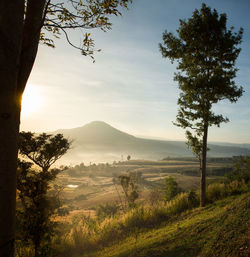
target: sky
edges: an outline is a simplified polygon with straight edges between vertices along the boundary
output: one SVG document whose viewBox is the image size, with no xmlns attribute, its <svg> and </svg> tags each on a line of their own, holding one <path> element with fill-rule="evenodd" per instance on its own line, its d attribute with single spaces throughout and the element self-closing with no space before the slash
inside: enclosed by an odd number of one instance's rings
<svg viewBox="0 0 250 257">
<path fill-rule="evenodd" d="M 185 140 L 185 131 L 173 125 L 178 109 L 177 101 L 179 93 L 177 82 L 172 81 L 177 66 L 162 58 L 158 45 L 162 42 L 162 33 L 166 30 L 174 33 L 179 26 L 179 19 L 189 19 L 195 9 L 200 9 L 203 2 L 220 13 L 227 13 L 228 27 L 234 26 L 236 32 L 243 26 L 244 32 L 241 46 L 242 50 L 236 64 L 239 69 L 236 80 L 237 84 L 243 86 L 245 92 L 235 105 L 227 101 L 219 102 L 214 108 L 215 112 L 227 116 L 230 121 L 219 128 L 215 127 L 209 128 L 209 142 L 250 143 L 250 19 L 249 13 L 250 7 L 250 0 L 209 0 L 205 1 L 195 0 L 134 0 L 129 10 L 123 12 L 123 16 L 114 18 L 112 30 L 106 33 L 99 31 L 91 31 L 94 37 L 97 50 L 101 47 L 102 51 L 95 54 L 95 63 L 88 57 L 82 56 L 79 51 L 68 45 L 63 37 L 57 41 L 55 50 L 40 44 L 37 57 L 23 97 L 23 108 L 21 118 L 21 130 L 39 132 L 49 132 L 60 129 L 80 127 L 92 121 L 101 120 L 118 129 L 136 136 L 149 137 L 173 140 Z M 81 32 L 70 34 L 77 44 L 82 37 Z"/>
</svg>

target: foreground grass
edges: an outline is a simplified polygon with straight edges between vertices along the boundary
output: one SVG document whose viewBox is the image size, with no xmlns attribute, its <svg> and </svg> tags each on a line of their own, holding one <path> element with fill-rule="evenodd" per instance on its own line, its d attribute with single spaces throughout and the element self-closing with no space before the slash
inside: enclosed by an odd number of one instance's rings
<svg viewBox="0 0 250 257">
<path fill-rule="evenodd" d="M 99 251 L 77 255 L 79 257 L 141 257 L 193 257 L 202 256 L 217 257 L 223 257 L 250 256 L 250 201 L 250 193 L 228 198 L 214 203 L 204 208 L 198 208 L 183 214 L 169 222 L 163 227 L 145 232 L 140 232 L 136 233 L 122 241 L 116 243 Z"/>
</svg>

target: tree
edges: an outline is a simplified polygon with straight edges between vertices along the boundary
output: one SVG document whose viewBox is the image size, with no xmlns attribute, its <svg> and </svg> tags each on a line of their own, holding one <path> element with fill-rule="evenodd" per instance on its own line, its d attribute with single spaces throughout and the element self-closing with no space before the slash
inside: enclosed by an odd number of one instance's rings
<svg viewBox="0 0 250 257">
<path fill-rule="evenodd" d="M 88 55 L 93 57 L 94 51 L 94 42 L 89 32 L 86 32 L 81 45 L 74 44 L 70 39 L 68 34 L 68 30 L 81 29 L 86 31 L 93 28 L 98 28 L 107 32 L 111 27 L 110 17 L 113 15 L 120 15 L 120 8 L 127 8 L 128 4 L 131 0 L 65 0 L 61 1 L 51 0 L 38 0 L 34 1 L 28 0 L 0 0 L 0 35 L 1 39 L 0 48 L 0 75 L 1 79 L 0 96 L 0 206 L 2 211 L 0 215 L 0 257 L 6 257 L 13 256 L 14 250 L 14 246 L 16 186 L 16 179 L 18 140 L 22 96 L 36 57 L 39 42 L 43 43 L 54 48 L 54 41 L 49 35 L 60 37 L 62 32 L 70 45 L 80 50 L 84 56 Z"/>
<path fill-rule="evenodd" d="M 247 184 L 250 182 L 250 156 L 248 155 L 244 156 L 238 156 L 234 158 L 234 166 L 232 171 L 228 174 L 225 175 L 230 182 L 236 180 L 243 182 Z"/>
<path fill-rule="evenodd" d="M 127 203 L 129 208 L 133 208 L 135 205 L 135 200 L 138 199 L 139 195 L 138 188 L 138 181 L 139 177 L 137 176 L 140 175 L 136 172 L 129 172 L 129 173 L 121 175 L 117 178 L 119 178 L 119 182 L 123 190 L 125 197 Z"/>
<path fill-rule="evenodd" d="M 168 201 L 174 198 L 177 194 L 181 192 L 180 188 L 179 188 L 177 183 L 173 177 L 169 177 L 167 178 L 166 178 L 164 186 L 164 200 L 167 201 Z"/>
<path fill-rule="evenodd" d="M 178 37 L 166 31 L 163 35 L 163 44 L 159 45 L 163 58 L 170 58 L 172 63 L 176 60 L 178 64 L 177 68 L 179 72 L 175 74 L 175 78 L 181 91 L 178 101 L 179 108 L 175 125 L 186 129 L 187 145 L 191 147 L 195 155 L 200 159 L 201 167 L 201 192 L 200 205 L 205 206 L 205 196 L 206 184 L 205 180 L 206 174 L 206 165 L 208 128 L 213 125 L 219 126 L 223 122 L 229 122 L 228 118 L 215 114 L 213 110 L 213 105 L 220 101 L 227 99 L 232 103 L 236 102 L 243 92 L 242 87 L 238 87 L 234 80 L 237 70 L 235 67 L 235 62 L 241 50 L 238 46 L 241 42 L 243 31 L 242 27 L 237 33 L 233 32 L 233 28 L 227 29 L 226 25 L 227 21 L 226 14 L 218 14 L 216 10 L 212 10 L 204 4 L 200 11 L 196 9 L 193 13 L 192 17 L 186 21 L 180 19 L 180 25 L 177 31 Z"/>
<path fill-rule="evenodd" d="M 34 257 L 47 256 L 46 252 L 50 251 L 50 241 L 55 229 L 55 222 L 51 217 L 59 210 L 60 204 L 58 193 L 58 190 L 55 190 L 54 194 L 51 194 L 51 183 L 62 169 L 55 168 L 51 169 L 51 166 L 61 157 L 66 153 L 70 146 L 70 143 L 60 134 L 52 136 L 44 133 L 37 136 L 30 132 L 21 132 L 20 134 L 19 149 L 21 156 L 26 158 L 18 161 L 17 178 L 17 185 L 18 197 L 21 202 L 21 208 L 18 209 L 17 216 L 19 231 L 18 239 L 27 244 L 34 250 Z M 34 164 L 38 169 L 33 168 Z M 55 184 L 55 189 L 59 189 L 58 188 Z"/>
</svg>

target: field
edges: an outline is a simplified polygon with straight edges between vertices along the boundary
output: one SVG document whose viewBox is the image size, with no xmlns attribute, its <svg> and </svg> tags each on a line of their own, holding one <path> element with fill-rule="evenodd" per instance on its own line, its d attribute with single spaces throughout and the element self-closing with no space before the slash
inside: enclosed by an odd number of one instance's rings
<svg viewBox="0 0 250 257">
<path fill-rule="evenodd" d="M 56 180 L 57 187 L 61 189 L 62 212 L 52 218 L 57 222 L 56 232 L 53 236 L 51 243 L 51 256 L 70 257 L 80 257 L 111 256 L 115 257 L 182 256 L 201 256 L 228 257 L 249 256 L 249 188 L 248 172 L 243 180 L 240 176 L 234 180 L 229 180 L 233 177 L 226 178 L 221 175 L 234 167 L 231 159 L 225 160 L 208 160 L 208 170 L 206 198 L 207 203 L 206 207 L 199 208 L 199 175 L 199 163 L 192 159 L 177 159 L 156 162 L 139 160 L 121 162 L 110 164 L 94 164 L 87 166 L 83 164 L 65 169 Z M 127 178 L 135 178 L 136 188 L 139 195 L 135 203 L 130 201 L 126 192 L 120 176 Z M 174 181 L 168 177 L 174 178 L 178 185 L 177 190 L 174 197 L 168 198 L 165 182 Z M 17 250 L 23 256 L 28 257 L 33 252 L 33 248 L 18 241 Z"/>
<path fill-rule="evenodd" d="M 122 189 L 119 183 L 115 183 L 117 177 L 121 174 L 125 174 L 129 172 L 135 172 L 140 175 L 138 180 L 139 190 L 139 200 L 147 198 L 150 191 L 155 188 L 163 189 L 165 179 L 170 176 L 174 178 L 180 187 L 185 191 L 199 188 L 200 179 L 199 174 L 199 164 L 194 158 L 186 158 L 184 159 L 172 159 L 161 161 L 132 160 L 110 164 L 104 164 L 85 166 L 82 164 L 70 168 L 58 176 L 56 183 L 63 186 L 62 198 L 65 205 L 70 209 L 70 216 L 81 213 L 84 213 L 88 215 L 93 215 L 96 207 L 101 204 L 113 202 L 120 202 L 124 200 Z M 208 161 L 207 172 L 208 170 L 208 183 L 210 181 L 222 179 L 224 174 L 231 169 L 232 165 L 231 159 L 220 159 Z"/>
</svg>

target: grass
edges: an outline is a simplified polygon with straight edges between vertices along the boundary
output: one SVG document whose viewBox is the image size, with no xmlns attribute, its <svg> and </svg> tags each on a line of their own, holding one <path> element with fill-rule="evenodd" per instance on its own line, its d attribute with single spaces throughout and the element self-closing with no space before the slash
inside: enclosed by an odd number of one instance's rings
<svg viewBox="0 0 250 257">
<path fill-rule="evenodd" d="M 133 235 L 99 251 L 76 255 L 78 257 L 95 257 L 99 256 L 106 257 L 166 257 L 183 257 L 195 257 L 199 256 L 206 257 L 233 257 L 244 256 L 246 257 L 250 255 L 250 248 L 249 244 L 250 238 L 249 220 L 250 214 L 250 193 L 239 196 L 235 196 L 222 200 L 216 202 L 204 208 L 195 209 L 184 213 L 177 218 L 171 220 L 163 227 L 148 231 L 133 233 Z"/>
<path fill-rule="evenodd" d="M 155 256 L 191 256 L 223 256 L 227 257 L 242 256 L 248 256 L 250 253 L 247 247 L 247 243 L 249 239 L 250 196 L 249 191 L 249 185 L 242 181 L 233 181 L 229 183 L 214 183 L 209 185 L 207 189 L 207 198 L 210 203 L 206 208 L 195 208 L 199 202 L 198 195 L 194 191 L 181 193 L 171 200 L 167 202 L 160 201 L 156 204 L 148 204 L 145 202 L 140 203 L 136 208 L 110 215 L 94 216 L 87 216 L 83 214 L 72 216 L 71 219 L 63 220 L 57 234 L 54 238 L 52 243 L 54 251 L 53 256 L 68 257 L 95 257 L 99 256 L 128 257 L 136 256 L 140 257 Z M 106 212 L 107 206 L 102 209 Z"/>
<path fill-rule="evenodd" d="M 193 191 L 178 194 L 175 198 L 167 202 L 160 202 L 156 205 L 150 205 L 142 204 L 126 212 L 111 217 L 107 217 L 103 219 L 87 217 L 83 215 L 78 217 L 74 216 L 69 232 L 63 240 L 59 237 L 58 242 L 54 245 L 58 252 L 57 256 L 63 257 L 70 256 L 82 256 L 81 253 L 92 252 L 113 245 L 119 245 L 128 238 L 131 242 L 135 237 L 135 249 L 137 252 L 139 235 L 146 233 L 151 229 L 155 229 L 167 223 L 167 232 L 164 238 L 168 238 L 170 231 L 177 233 L 182 228 L 188 227 L 191 224 L 196 223 L 196 219 L 190 219 L 186 214 L 194 213 L 199 220 L 206 221 L 206 217 L 212 217 L 224 211 L 223 205 L 215 204 L 210 205 L 210 212 L 206 213 L 200 212 L 208 208 L 198 209 L 194 209 L 199 203 L 198 195 Z M 244 182 L 233 181 L 229 183 L 215 183 L 208 186 L 207 193 L 208 202 L 212 203 L 217 200 L 233 195 L 238 195 L 243 193 L 249 192 L 249 185 Z M 161 242 L 157 235 L 162 233 L 158 233 L 155 237 L 157 242 Z M 185 213 L 186 219 L 181 219 Z M 124 254 L 116 256 L 131 256 Z M 192 235 L 192 230 L 187 232 Z M 146 241 L 142 239 L 143 245 Z M 185 241 L 188 235 L 184 236 Z M 128 252 L 130 248 L 126 246 Z M 218 208 L 214 210 L 216 205 Z M 194 249 L 197 249 L 196 244 Z M 226 212 L 224 215 L 228 215 Z M 177 227 L 175 224 L 177 221 Z M 181 248 L 185 253 L 184 249 Z"/>
</svg>

